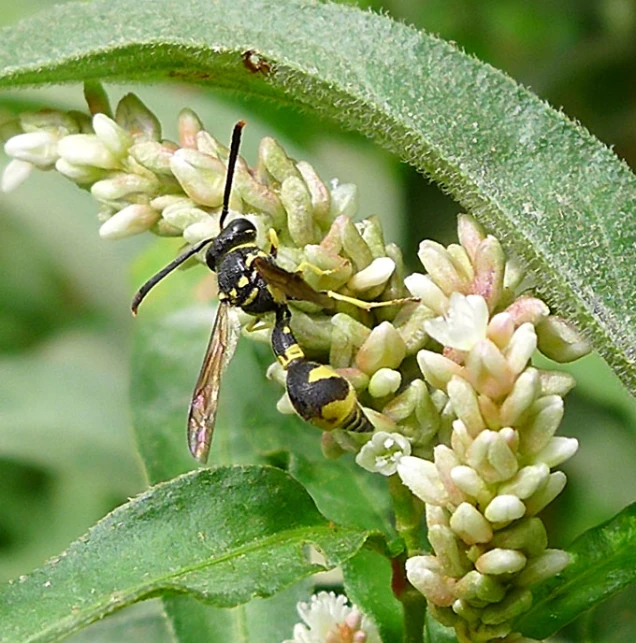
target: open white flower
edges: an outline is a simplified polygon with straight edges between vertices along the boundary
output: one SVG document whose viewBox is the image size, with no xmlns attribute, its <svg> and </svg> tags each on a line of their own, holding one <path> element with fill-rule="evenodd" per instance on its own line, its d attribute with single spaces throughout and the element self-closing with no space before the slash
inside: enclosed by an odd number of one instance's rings
<svg viewBox="0 0 636 643">
<path fill-rule="evenodd" d="M 398 463 L 403 456 L 408 456 L 411 452 L 411 448 L 409 440 L 399 433 L 391 433 L 380 431 L 373 435 L 372 439 L 364 445 L 356 457 L 356 463 L 360 466 L 369 471 L 387 476 L 393 475 L 397 470 Z"/>
<path fill-rule="evenodd" d="M 287 640 L 283 643 L 382 643 L 375 624 L 368 617 L 364 616 L 356 606 L 349 606 L 345 596 L 323 591 L 312 596 L 310 603 L 300 602 L 297 606 L 298 613 L 306 624 L 299 623 L 294 626 L 293 639 Z"/>
<path fill-rule="evenodd" d="M 446 315 L 429 320 L 424 322 L 426 332 L 444 346 L 464 351 L 469 351 L 481 340 L 486 338 L 489 315 L 488 309 L 485 299 L 479 295 L 465 295 L 455 292 L 450 295 L 450 304 Z"/>
</svg>

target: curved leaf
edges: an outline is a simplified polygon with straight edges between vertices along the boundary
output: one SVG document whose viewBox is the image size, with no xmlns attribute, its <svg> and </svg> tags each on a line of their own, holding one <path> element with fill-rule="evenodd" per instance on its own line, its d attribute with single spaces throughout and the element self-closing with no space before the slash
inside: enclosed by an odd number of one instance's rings
<svg viewBox="0 0 636 643">
<path fill-rule="evenodd" d="M 532 609 L 521 617 L 515 625 L 523 634 L 541 640 L 551 635 L 580 615 L 636 581 L 636 504 L 632 504 L 607 523 L 590 530 L 577 539 L 568 551 L 573 557 L 573 561 L 561 574 L 533 589 L 534 601 Z"/>
<path fill-rule="evenodd" d="M 65 554 L 0 591 L 0 601 L 4 612 L 0 641 L 54 641 L 120 608 L 148 597 L 169 593 L 187 593 L 218 607 L 232 607 L 256 597 L 270 596 L 295 581 L 324 568 L 309 561 L 307 547 L 310 543 L 325 555 L 327 568 L 336 566 L 355 554 L 366 540 L 368 532 L 338 527 L 321 516 L 302 487 L 284 472 L 269 467 L 237 467 L 199 470 L 155 487 L 111 513 L 90 530 L 86 537 L 74 543 Z"/>
<path fill-rule="evenodd" d="M 89 4 L 67 3 L 2 32 L 0 40 L 0 87 L 91 79 L 182 79 L 271 96 L 310 108 L 364 133 L 430 175 L 538 271 L 540 288 L 557 309 L 577 322 L 626 383 L 636 390 L 636 324 L 632 323 L 636 302 L 633 240 L 636 235 L 636 180 L 624 163 L 584 129 L 493 68 L 466 55 L 452 45 L 381 16 L 351 8 L 302 0 L 279 3 L 268 0 L 183 0 L 100 0 Z"/>
</svg>

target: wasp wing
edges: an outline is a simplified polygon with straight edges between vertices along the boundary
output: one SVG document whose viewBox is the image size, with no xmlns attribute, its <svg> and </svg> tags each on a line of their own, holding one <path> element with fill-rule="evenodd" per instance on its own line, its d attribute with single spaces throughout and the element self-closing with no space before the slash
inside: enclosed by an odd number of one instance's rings
<svg viewBox="0 0 636 643">
<path fill-rule="evenodd" d="M 315 290 L 305 281 L 299 272 L 289 272 L 263 256 L 254 258 L 254 265 L 259 273 L 267 283 L 282 291 L 288 299 L 307 301 L 318 305 L 325 310 L 330 311 L 334 309 L 334 302 L 327 294 Z"/>
<path fill-rule="evenodd" d="M 211 443 L 216 418 L 222 374 L 234 353 L 238 339 L 238 328 L 232 316 L 229 304 L 225 302 L 220 302 L 214 324 L 201 369 L 193 394 L 189 410 L 188 427 L 188 444 L 193 457 L 203 464 L 207 461 Z"/>
</svg>

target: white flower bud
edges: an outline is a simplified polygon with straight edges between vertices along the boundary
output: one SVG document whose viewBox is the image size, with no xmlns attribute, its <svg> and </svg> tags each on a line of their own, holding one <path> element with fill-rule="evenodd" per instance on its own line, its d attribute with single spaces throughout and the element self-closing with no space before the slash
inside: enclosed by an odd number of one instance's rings
<svg viewBox="0 0 636 643">
<path fill-rule="evenodd" d="M 527 587 L 543 581 L 555 575 L 563 570 L 570 562 L 570 556 L 567 552 L 556 549 L 547 549 L 541 555 L 529 560 L 525 568 L 515 580 L 515 585 Z"/>
<path fill-rule="evenodd" d="M 427 382 L 436 388 L 445 390 L 448 383 L 454 375 L 459 375 L 462 371 L 462 367 L 455 362 L 435 352 L 426 350 L 420 350 L 417 355 L 417 362 Z"/>
<path fill-rule="evenodd" d="M 453 260 L 447 250 L 440 244 L 429 240 L 425 240 L 420 243 L 418 254 L 420 260 L 437 285 L 448 295 L 452 293 L 463 293 L 467 289 L 469 282 L 468 276 L 464 272 L 462 268 Z"/>
<path fill-rule="evenodd" d="M 96 135 L 109 150 L 117 157 L 121 158 L 127 155 L 129 149 L 133 142 L 132 136 L 113 120 L 103 113 L 98 113 L 93 116 L 92 124 Z"/>
<path fill-rule="evenodd" d="M 373 374 L 369 382 L 368 391 L 372 397 L 379 398 L 395 393 L 401 385 L 402 377 L 400 372 L 389 368 L 381 368 Z"/>
<path fill-rule="evenodd" d="M 379 285 L 385 284 L 395 269 L 395 263 L 390 257 L 381 257 L 373 260 L 371 264 L 354 275 L 349 281 L 347 285 L 352 290 L 362 292 Z"/>
<path fill-rule="evenodd" d="M 454 451 L 445 445 L 437 445 L 434 449 L 434 463 L 439 473 L 442 483 L 446 489 L 450 502 L 454 505 L 458 505 L 466 499 L 464 494 L 454 483 L 450 474 L 454 468 L 460 465 L 460 461 Z"/>
<path fill-rule="evenodd" d="M 339 226 L 341 242 L 345 253 L 352 261 L 356 270 L 358 271 L 363 269 L 370 265 L 374 258 L 371 250 L 363 238 L 357 227 L 350 218 L 340 217 L 341 221 Z"/>
<path fill-rule="evenodd" d="M 117 173 L 106 179 L 95 182 L 91 188 L 91 193 L 96 200 L 112 201 L 122 199 L 130 195 L 139 193 L 151 195 L 156 191 L 158 184 L 155 180 L 137 174 Z"/>
<path fill-rule="evenodd" d="M 549 308 L 542 300 L 531 296 L 522 296 L 515 299 L 513 303 L 505 311 L 511 315 L 516 326 L 520 326 L 525 323 L 530 323 L 533 327 L 549 314 Z"/>
<path fill-rule="evenodd" d="M 541 396 L 554 395 L 558 395 L 563 397 L 575 387 L 576 381 L 572 375 L 564 372 L 539 370 L 541 386 Z"/>
<path fill-rule="evenodd" d="M 480 573 L 495 575 L 516 573 L 525 567 L 526 563 L 526 557 L 520 552 L 514 550 L 498 549 L 493 549 L 480 556 L 475 563 L 476 568 Z"/>
<path fill-rule="evenodd" d="M 189 226 L 196 223 L 205 222 L 208 224 L 212 220 L 216 222 L 215 230 L 218 230 L 218 219 L 201 209 L 196 207 L 192 200 L 180 197 L 173 200 L 175 201 L 162 209 L 162 217 L 171 225 L 180 230 L 184 230 Z M 159 199 L 154 199 L 150 204 L 157 209 Z"/>
<path fill-rule="evenodd" d="M 438 572 L 433 570 L 428 562 L 433 557 L 427 556 L 413 556 L 407 560 L 405 565 L 407 577 L 410 583 L 430 601 L 437 606 L 450 606 L 454 600 L 452 589 L 446 582 L 443 576 Z"/>
<path fill-rule="evenodd" d="M 520 518 L 524 516 L 526 512 L 526 508 L 523 502 L 517 496 L 509 495 L 498 495 L 489 503 L 484 512 L 485 517 L 492 523 L 506 523 Z"/>
<path fill-rule="evenodd" d="M 129 154 L 133 158 L 141 165 L 156 174 L 168 175 L 172 175 L 170 163 L 171 158 L 178 148 L 173 148 L 172 145 L 155 141 L 144 141 L 132 145 L 129 149 Z"/>
<path fill-rule="evenodd" d="M 468 450 L 473 441 L 473 440 L 464 424 L 461 420 L 455 420 L 452 422 L 451 445 L 456 454 L 462 461 L 466 460 Z"/>
<path fill-rule="evenodd" d="M 458 215 L 458 223 L 457 227 L 458 239 L 470 258 L 474 258 L 476 252 L 480 242 L 486 237 L 485 232 L 483 228 L 472 216 L 465 214 Z"/>
<path fill-rule="evenodd" d="M 192 109 L 185 108 L 180 111 L 177 119 L 179 136 L 180 147 L 187 148 L 198 149 L 209 154 L 212 151 L 208 149 L 201 149 L 201 145 L 198 142 L 197 137 L 202 131 L 204 126 L 196 113 Z"/>
<path fill-rule="evenodd" d="M 76 134 L 65 137 L 58 142 L 58 154 L 66 161 L 74 165 L 82 165 L 91 166 L 104 169 L 115 169 L 119 167 L 120 163 L 120 159 L 110 150 L 105 145 L 96 135 L 90 134 Z"/>
<path fill-rule="evenodd" d="M 536 493 L 525 501 L 528 515 L 535 515 L 556 498 L 566 485 L 567 479 L 566 475 L 561 471 L 556 471 L 551 474 L 546 485 L 538 490 Z"/>
<path fill-rule="evenodd" d="M 473 602 L 482 602 L 493 603 L 501 601 L 507 592 L 505 586 L 495 579 L 489 576 L 482 574 L 476 570 L 472 570 L 465 575 L 454 585 L 453 594 L 464 601 Z"/>
<path fill-rule="evenodd" d="M 523 323 L 515 332 L 508 346 L 504 351 L 508 366 L 514 374 L 521 373 L 526 367 L 537 346 L 537 339 L 534 327 L 531 323 Z"/>
<path fill-rule="evenodd" d="M 478 342 L 470 352 L 466 361 L 466 377 L 478 392 L 488 396 L 492 399 L 497 399 L 508 392 L 513 384 L 514 377 L 502 353 L 492 341 L 485 339 Z"/>
<path fill-rule="evenodd" d="M 539 464 L 521 468 L 512 479 L 500 486 L 498 492 L 503 495 L 513 495 L 523 500 L 533 495 L 536 491 L 547 483 L 550 472 L 549 468 L 544 464 Z"/>
<path fill-rule="evenodd" d="M 357 353 L 355 362 L 358 368 L 370 375 L 382 368 L 396 369 L 400 365 L 406 354 L 406 349 L 403 338 L 390 322 L 383 322 L 374 328 Z"/>
<path fill-rule="evenodd" d="M 398 463 L 402 457 L 410 455 L 411 451 L 411 447 L 408 439 L 398 433 L 388 433 L 381 431 L 375 433 L 370 441 L 365 444 L 355 458 L 357 464 L 368 471 L 380 473 L 385 476 L 393 475 L 397 470 Z"/>
<path fill-rule="evenodd" d="M 586 355 L 591 351 L 590 343 L 567 321 L 559 317 L 550 316 L 540 322 L 536 329 L 538 337 L 538 346 L 540 351 L 549 358 L 560 363 L 568 363 Z"/>
<path fill-rule="evenodd" d="M 58 147 L 59 141 L 59 137 L 47 131 L 36 131 L 34 132 L 19 134 L 6 141 L 4 148 L 6 154 L 19 160 L 24 161 L 42 169 L 51 168 L 59 156 Z"/>
<path fill-rule="evenodd" d="M 558 428 L 563 416 L 564 410 L 563 399 L 559 396 L 553 395 L 540 398 L 532 405 L 531 411 L 535 414 L 530 420 L 528 424 L 519 430 L 521 441 L 521 449 L 524 454 L 536 454 L 547 445 Z"/>
<path fill-rule="evenodd" d="M 343 215 L 350 219 L 354 217 L 358 210 L 359 204 L 358 187 L 354 184 L 340 184 L 334 180 L 331 184 L 331 195 L 330 218 L 334 219 L 339 216 Z"/>
<path fill-rule="evenodd" d="M 286 383 L 287 373 L 278 361 L 275 361 L 267 368 L 266 373 L 266 378 L 271 381 L 275 382 L 285 388 Z"/>
<path fill-rule="evenodd" d="M 444 574 L 455 578 L 462 576 L 469 571 L 473 567 L 472 562 L 468 559 L 464 547 L 460 547 L 460 542 L 450 527 L 442 525 L 434 525 L 429 527 L 428 535 L 428 539 L 435 553 Z"/>
<path fill-rule="evenodd" d="M 410 489 L 412 493 L 425 502 L 441 506 L 445 505 L 448 501 L 448 497 L 437 470 L 433 463 L 423 459 L 411 456 L 403 456 L 399 461 L 397 467 L 397 471 L 403 483 Z"/>
<path fill-rule="evenodd" d="M 450 512 L 442 507 L 430 504 L 426 504 L 425 509 L 426 523 L 429 528 L 435 525 L 439 525 L 450 526 Z"/>
<path fill-rule="evenodd" d="M 296 168 L 295 164 L 287 155 L 284 149 L 276 140 L 271 137 L 264 137 L 260 142 L 258 155 L 259 159 L 259 164 L 264 167 L 267 171 L 277 182 L 282 184 L 284 180 L 290 177 L 300 177 L 300 174 Z"/>
<path fill-rule="evenodd" d="M 486 427 L 480 412 L 476 394 L 474 389 L 465 379 L 460 376 L 454 376 L 448 383 L 447 388 L 447 392 L 454 411 L 459 419 L 463 422 L 472 437 L 476 437 L 479 433 L 483 431 Z"/>
<path fill-rule="evenodd" d="M 471 504 L 465 502 L 460 504 L 452 515 L 450 521 L 450 527 L 466 544 L 471 545 L 479 543 L 486 543 L 490 541 L 493 535 L 492 529 L 489 523 L 479 511 Z"/>
<path fill-rule="evenodd" d="M 508 443 L 500 432 L 496 432 L 489 443 L 487 456 L 488 462 L 492 467 L 496 473 L 496 479 L 501 480 L 507 480 L 517 472 L 518 468 L 518 461 L 516 455 L 510 447 Z"/>
<path fill-rule="evenodd" d="M 99 232 L 101 238 L 111 240 L 120 239 L 147 231 L 153 225 L 157 222 L 160 216 L 159 213 L 148 205 L 134 204 L 126 207 L 115 214 L 101 225 Z"/>
<path fill-rule="evenodd" d="M 420 273 L 414 273 L 404 278 L 405 285 L 413 297 L 420 299 L 423 304 L 434 312 L 438 316 L 443 316 L 448 310 L 450 303 L 449 299 L 429 275 L 425 275 Z"/>
<path fill-rule="evenodd" d="M 308 163 L 304 161 L 300 161 L 296 165 L 297 170 L 299 171 L 311 196 L 311 203 L 314 220 L 322 225 L 328 224 L 330 217 L 331 198 L 329 190 L 320 178 L 313 167 Z"/>
<path fill-rule="evenodd" d="M 505 254 L 498 239 L 489 234 L 485 239 L 482 240 L 476 250 L 473 262 L 475 274 L 472 285 L 472 291 L 484 297 L 488 304 L 490 310 L 494 309 L 499 302 L 503 291 L 503 287 L 505 263 Z"/>
<path fill-rule="evenodd" d="M 498 313 L 491 317 L 487 330 L 487 337 L 502 351 L 509 343 L 514 333 L 515 329 L 513 318 L 509 313 L 504 312 Z"/>
<path fill-rule="evenodd" d="M 2 175 L 1 189 L 4 193 L 8 193 L 16 188 L 28 178 L 32 171 L 34 166 L 31 163 L 17 159 L 13 159 L 5 168 Z"/>
<path fill-rule="evenodd" d="M 317 228 L 312 216 L 311 197 L 305 183 L 300 177 L 293 175 L 284 179 L 280 189 L 280 199 L 287 213 L 287 224 L 291 238 L 296 246 L 302 248 L 306 245 L 318 242 Z"/>
<path fill-rule="evenodd" d="M 182 148 L 173 154 L 170 160 L 170 166 L 173 173 L 188 196 L 198 203 L 211 207 L 218 207 L 222 205 L 226 171 L 225 166 L 220 160 L 192 149 Z"/>
<path fill-rule="evenodd" d="M 536 369 L 530 368 L 525 371 L 519 376 L 514 385 L 512 390 L 501 406 L 500 415 L 501 421 L 504 426 L 514 426 L 522 415 L 527 412 L 533 402 L 539 395 L 541 386 L 539 374 Z"/>
<path fill-rule="evenodd" d="M 278 401 L 276 405 L 277 411 L 283 415 L 292 415 L 297 414 L 286 391 Z"/>
<path fill-rule="evenodd" d="M 219 222 L 216 218 L 209 216 L 207 218 L 191 224 L 186 227 L 183 231 L 183 237 L 189 244 L 193 245 L 205 239 L 209 239 L 218 236 L 220 231 Z"/>
<path fill-rule="evenodd" d="M 474 282 L 474 277 L 475 277 L 473 265 L 465 249 L 460 244 L 450 244 L 445 248 L 451 259 L 461 274 L 465 275 L 469 282 Z"/>
<path fill-rule="evenodd" d="M 55 169 L 63 175 L 79 185 L 90 185 L 102 179 L 110 173 L 106 170 L 89 165 L 77 165 L 69 162 L 63 158 L 59 158 L 55 164 Z"/>
<path fill-rule="evenodd" d="M 575 454 L 578 449 L 579 444 L 577 439 L 565 437 L 553 437 L 547 445 L 540 451 L 533 456 L 533 461 L 537 463 L 543 463 L 549 467 L 554 468 L 567 460 Z"/>
<path fill-rule="evenodd" d="M 488 486 L 475 470 L 468 466 L 464 465 L 460 465 L 452 469 L 450 474 L 452 480 L 456 486 L 469 496 L 476 499 L 479 504 L 483 505 L 489 502 L 493 496 L 493 492 L 489 490 Z"/>
<path fill-rule="evenodd" d="M 443 345 L 465 351 L 471 350 L 480 340 L 485 339 L 489 316 L 487 304 L 483 297 L 476 295 L 465 296 L 456 291 L 450 295 L 449 309 L 445 316 L 425 321 L 424 325 L 427 333 Z"/>
<path fill-rule="evenodd" d="M 536 518 L 526 518 L 496 532 L 493 538 L 492 545 L 499 548 L 521 550 L 524 554 L 530 558 L 540 555 L 546 549 L 548 541 L 547 533 L 545 527 L 540 519 Z"/>
<path fill-rule="evenodd" d="M 115 119 L 118 124 L 134 138 L 135 142 L 146 141 L 157 141 L 161 139 L 161 125 L 156 117 L 143 103 L 135 94 L 129 93 L 122 98 L 117 105 Z"/>
</svg>

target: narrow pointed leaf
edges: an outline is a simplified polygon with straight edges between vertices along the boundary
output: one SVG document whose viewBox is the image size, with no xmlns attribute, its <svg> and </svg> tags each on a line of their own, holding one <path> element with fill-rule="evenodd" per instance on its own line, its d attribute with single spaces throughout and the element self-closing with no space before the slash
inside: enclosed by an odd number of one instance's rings
<svg viewBox="0 0 636 643">
<path fill-rule="evenodd" d="M 3 607 L 1 642 L 55 641 L 108 614 L 140 600 L 165 593 L 189 594 L 218 607 L 232 607 L 256 597 L 269 596 L 323 567 L 308 561 L 307 545 L 311 544 L 324 554 L 328 568 L 338 565 L 357 552 L 369 533 L 338 527 L 323 518 L 301 486 L 285 473 L 271 467 L 238 467 L 198 470 L 157 486 L 114 511 L 92 528 L 86 537 L 73 543 L 67 552 L 34 572 L 0 589 L 0 603 Z"/>
<path fill-rule="evenodd" d="M 532 609 L 521 617 L 515 625 L 524 635 L 539 639 L 546 638 L 577 617 L 628 586 L 636 582 L 636 504 L 632 504 L 611 520 L 590 530 L 577 539 L 568 551 L 573 557 L 572 562 L 562 573 L 533 590 L 534 602 Z"/>
<path fill-rule="evenodd" d="M 99 79 L 155 81 L 159 79 L 189 80 L 280 99 L 310 109 L 365 134 L 428 174 L 540 272 L 538 283 L 551 304 L 578 323 L 632 391 L 636 389 L 636 323 L 636 284 L 633 273 L 636 226 L 636 179 L 624 162 L 582 128 L 498 71 L 466 55 L 452 45 L 381 16 L 349 7 L 303 0 L 219 0 L 211 5 L 207 0 L 100 0 L 90 3 L 65 3 L 3 32 L 0 41 L 0 87 Z"/>
</svg>

